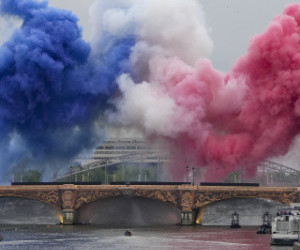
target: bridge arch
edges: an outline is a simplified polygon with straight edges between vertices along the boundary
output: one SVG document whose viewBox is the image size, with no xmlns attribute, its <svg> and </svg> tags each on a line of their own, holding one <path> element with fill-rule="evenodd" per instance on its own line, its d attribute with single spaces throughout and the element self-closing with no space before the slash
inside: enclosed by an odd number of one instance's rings
<svg viewBox="0 0 300 250">
<path fill-rule="evenodd" d="M 77 199 L 74 209 L 77 210 L 84 206 L 97 201 L 102 200 L 109 198 L 118 198 L 122 197 L 133 198 L 142 198 L 161 201 L 171 206 L 180 210 L 181 209 L 181 205 L 179 197 L 177 193 L 175 191 L 174 193 L 166 192 L 158 190 L 152 190 L 148 192 L 141 192 L 138 190 L 120 190 L 122 191 L 114 192 L 95 192 L 91 193 L 81 192 L 79 197 Z"/>
<path fill-rule="evenodd" d="M 120 196 L 111 196 L 103 199 L 99 199 L 84 205 L 76 210 L 76 222 L 80 224 L 91 224 L 114 225 L 168 225 L 180 224 L 181 216 L 180 209 L 170 204 L 159 199 L 148 198 L 146 197 L 118 195 Z"/>
<path fill-rule="evenodd" d="M 242 198 L 256 198 L 268 200 L 281 203 L 288 206 L 293 202 L 298 201 L 298 192 L 299 192 L 297 188 L 292 188 L 283 192 L 280 188 L 276 189 L 264 188 L 263 187 L 258 190 L 249 188 L 242 189 L 242 188 L 238 189 L 226 190 L 227 189 L 221 190 L 214 190 L 210 189 L 195 193 L 195 197 L 193 207 L 193 209 L 197 209 L 208 205 L 212 203 L 220 201 L 229 199 Z"/>
<path fill-rule="evenodd" d="M 0 224 L 57 224 L 62 223 L 62 210 L 56 206 L 50 203 L 37 199 L 33 199 L 32 197 L 20 196 L 16 195 L 10 196 L 6 195 L 2 195 L 0 198 Z"/>
<path fill-rule="evenodd" d="M 199 209 L 204 208 L 214 203 L 220 202 L 228 200 L 239 199 L 241 198 L 246 199 L 262 199 L 274 202 L 282 203 L 280 204 L 288 206 L 290 205 L 290 202 L 284 199 L 278 198 L 263 197 L 251 196 L 236 196 L 232 195 L 225 198 L 215 198 L 212 200 L 201 203 L 199 203 L 192 208 L 195 209 Z"/>
<path fill-rule="evenodd" d="M 235 197 L 211 202 L 195 211 L 197 212 L 196 223 L 204 225 L 230 225 L 231 221 L 231 217 L 232 213 L 237 212 L 240 216 L 240 221 L 241 225 L 260 225 L 262 222 L 262 217 L 265 212 L 269 212 L 273 217 L 279 211 L 277 210 L 286 206 L 286 205 L 277 201 L 270 200 L 254 197 Z"/>
<path fill-rule="evenodd" d="M 45 204 L 50 205 L 50 206 L 62 211 L 61 206 L 60 206 L 55 202 L 47 197 L 38 197 L 30 195 L 16 194 L 0 194 L 0 199 L 5 198 L 23 198 L 25 199 L 39 201 Z"/>
</svg>

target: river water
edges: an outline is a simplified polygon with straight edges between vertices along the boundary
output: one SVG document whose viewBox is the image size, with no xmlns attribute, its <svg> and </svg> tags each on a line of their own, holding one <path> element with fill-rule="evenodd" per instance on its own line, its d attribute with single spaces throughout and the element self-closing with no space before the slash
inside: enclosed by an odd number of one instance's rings
<svg viewBox="0 0 300 250">
<path fill-rule="evenodd" d="M 78 222 L 87 225 L 65 226 L 56 225 L 60 222 L 58 215 L 60 211 L 53 207 L 39 201 L 22 198 L 0 198 L 0 234 L 4 236 L 4 240 L 0 242 L 0 249 L 17 250 L 39 250 L 82 249 L 139 250 L 143 249 L 182 250 L 196 249 L 225 250 L 241 250 L 245 249 L 262 250 L 268 249 L 291 250 L 293 247 L 270 247 L 270 235 L 257 235 L 256 230 L 262 222 L 262 216 L 266 210 L 274 214 L 278 204 L 260 199 L 237 199 L 214 203 L 206 209 L 201 222 L 203 226 L 173 226 L 180 223 L 180 211 L 169 206 L 161 201 L 123 197 L 116 199 L 106 199 L 89 204 L 78 211 Z M 231 214 L 236 211 L 240 214 L 240 223 L 243 227 L 239 229 L 230 229 Z M 125 237 L 124 232 L 128 229 L 134 234 L 130 237 Z M 126 229 L 124 225 L 133 225 Z M 29 227 L 28 223 L 35 224 Z M 165 226 L 155 226 L 159 224 Z"/>
<path fill-rule="evenodd" d="M 105 228 L 98 226 L 88 226 L 84 225 L 70 226 L 61 226 L 57 225 L 41 226 L 10 225 L 0 227 L 4 240 L 0 242 L 0 249 L 17 250 L 15 249 L 28 250 L 40 249 L 44 250 L 53 249 L 57 250 L 62 249 L 96 249 L 125 250 L 158 249 L 166 250 L 170 249 L 175 250 L 187 249 L 234 250 L 242 250 L 246 249 L 261 250 L 273 249 L 280 250 L 291 250 L 293 247 L 270 247 L 270 235 L 260 235 L 256 234 L 257 227 L 243 227 L 239 229 L 231 229 L 227 227 L 187 226 L 134 227 L 132 228 Z M 128 237 L 124 236 L 124 230 L 130 230 L 134 236 Z"/>
</svg>

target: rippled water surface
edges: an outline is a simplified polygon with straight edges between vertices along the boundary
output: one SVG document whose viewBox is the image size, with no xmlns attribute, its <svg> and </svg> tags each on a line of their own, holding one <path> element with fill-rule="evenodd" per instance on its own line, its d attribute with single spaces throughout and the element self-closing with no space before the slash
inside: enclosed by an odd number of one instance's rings
<svg viewBox="0 0 300 250">
<path fill-rule="evenodd" d="M 12 226 L 2 227 L 2 234 L 5 238 L 0 244 L 0 249 L 25 249 L 45 249 L 119 249 L 178 249 L 213 249 L 232 250 L 253 249 L 257 250 L 272 249 L 281 250 L 292 249 L 292 247 L 271 247 L 269 243 L 270 241 L 270 235 L 260 235 L 256 234 L 256 227 L 246 227 L 239 229 L 230 229 L 227 227 L 206 227 L 202 226 L 192 227 L 173 226 L 144 228 L 132 228 L 128 229 L 134 234 L 130 237 L 124 236 L 124 232 L 127 228 L 120 229 L 110 228 L 103 228 L 95 226 L 50 226 L 30 227 L 22 225 L 23 226 Z M 16 228 L 18 230 L 10 230 Z"/>
</svg>

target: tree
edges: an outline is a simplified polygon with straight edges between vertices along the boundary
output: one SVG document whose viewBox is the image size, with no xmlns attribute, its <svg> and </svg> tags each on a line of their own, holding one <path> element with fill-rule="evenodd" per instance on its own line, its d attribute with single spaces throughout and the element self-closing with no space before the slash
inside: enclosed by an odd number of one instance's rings
<svg viewBox="0 0 300 250">
<path fill-rule="evenodd" d="M 35 170 L 28 170 L 28 171 L 24 173 L 24 180 L 22 181 L 29 182 L 40 182 L 41 174 L 39 171 Z"/>
</svg>

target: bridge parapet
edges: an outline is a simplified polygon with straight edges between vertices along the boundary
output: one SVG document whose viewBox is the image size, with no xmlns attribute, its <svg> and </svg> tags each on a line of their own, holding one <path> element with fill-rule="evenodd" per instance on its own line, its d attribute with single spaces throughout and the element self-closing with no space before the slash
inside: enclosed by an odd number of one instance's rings
<svg viewBox="0 0 300 250">
<path fill-rule="evenodd" d="M 222 200 L 234 198 L 259 198 L 279 202 L 286 205 L 290 205 L 290 203 L 296 202 L 300 202 L 300 189 L 296 187 L 218 187 L 202 187 L 200 186 L 195 193 L 195 198 L 193 208 L 197 208 L 205 206 L 211 203 L 216 202 Z"/>
<path fill-rule="evenodd" d="M 73 224 L 76 212 L 82 207 L 98 200 L 109 198 L 122 196 L 133 197 L 138 197 L 159 200 L 179 209 L 182 213 L 182 224 L 192 224 L 194 221 L 194 211 L 206 206 L 211 203 L 227 199 L 238 198 L 260 198 L 279 202 L 288 205 L 295 202 L 300 202 L 300 188 L 292 187 L 243 187 L 221 186 L 203 186 L 181 185 L 179 186 L 147 185 L 81 185 L 65 184 L 65 185 L 50 186 L 45 185 L 35 186 L 0 186 L 0 197 L 21 197 L 39 200 L 55 206 L 62 211 L 64 219 L 64 224 Z"/>
</svg>

